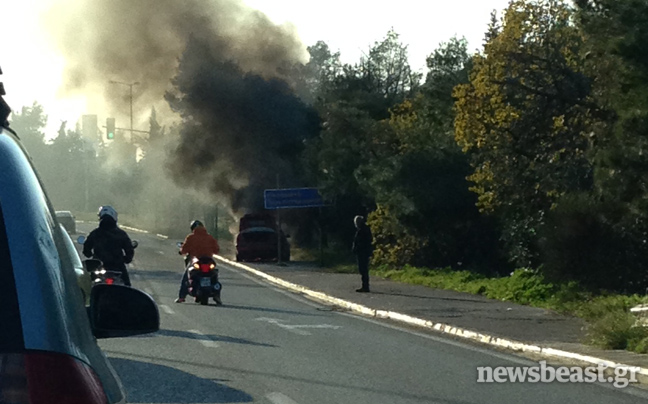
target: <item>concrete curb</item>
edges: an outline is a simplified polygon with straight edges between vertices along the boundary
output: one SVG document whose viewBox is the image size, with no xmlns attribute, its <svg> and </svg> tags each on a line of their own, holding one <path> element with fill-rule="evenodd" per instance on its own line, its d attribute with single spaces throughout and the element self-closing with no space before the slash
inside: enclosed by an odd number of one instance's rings
<svg viewBox="0 0 648 404">
<path fill-rule="evenodd" d="M 596 357 L 522 342 L 498 337 L 442 323 L 437 323 L 427 320 L 392 311 L 374 309 L 306 288 L 306 287 L 286 281 L 237 262 L 218 256 L 217 259 L 231 266 L 242 269 L 268 281 L 271 283 L 326 303 L 336 305 L 357 313 L 378 318 L 388 319 L 437 331 L 443 333 L 489 345 L 520 352 L 528 352 L 550 358 L 556 358 L 571 359 L 595 365 L 603 365 L 611 369 L 620 368 L 637 368 L 637 374 L 648 377 L 648 369 L 616 362 Z"/>
</svg>

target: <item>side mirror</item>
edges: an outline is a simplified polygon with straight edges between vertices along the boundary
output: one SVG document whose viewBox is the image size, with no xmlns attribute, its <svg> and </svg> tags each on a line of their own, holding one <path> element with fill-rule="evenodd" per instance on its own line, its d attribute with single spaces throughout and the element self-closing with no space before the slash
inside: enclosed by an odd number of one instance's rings
<svg viewBox="0 0 648 404">
<path fill-rule="evenodd" d="M 126 286 L 118 285 L 97 284 L 92 288 L 90 300 L 90 317 L 93 333 L 96 338 L 106 338 L 123 337 L 158 332 L 160 323 L 159 312 L 155 301 L 147 294 L 137 289 Z"/>
<path fill-rule="evenodd" d="M 132 240 L 131 243 L 133 247 L 133 248 L 137 248 L 139 244 L 137 240 Z"/>
<path fill-rule="evenodd" d="M 77 243 L 80 244 L 84 244 L 86 240 L 86 237 L 84 236 L 79 236 L 77 239 Z"/>
</svg>

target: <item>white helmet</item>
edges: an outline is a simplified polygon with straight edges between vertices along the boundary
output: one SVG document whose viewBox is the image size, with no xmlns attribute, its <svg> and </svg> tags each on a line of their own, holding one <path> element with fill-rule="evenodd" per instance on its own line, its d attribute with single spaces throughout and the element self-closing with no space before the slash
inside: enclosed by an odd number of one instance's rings
<svg viewBox="0 0 648 404">
<path fill-rule="evenodd" d="M 118 214 L 117 212 L 112 206 L 108 205 L 104 205 L 99 208 L 98 216 L 99 216 L 100 220 L 102 217 L 107 215 L 111 217 L 117 222 L 118 218 Z"/>
</svg>

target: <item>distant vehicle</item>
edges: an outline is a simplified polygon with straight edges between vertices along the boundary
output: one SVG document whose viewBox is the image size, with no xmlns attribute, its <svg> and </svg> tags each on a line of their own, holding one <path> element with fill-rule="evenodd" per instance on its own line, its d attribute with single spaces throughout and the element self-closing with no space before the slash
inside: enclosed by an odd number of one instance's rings
<svg viewBox="0 0 648 404">
<path fill-rule="evenodd" d="M 59 223 L 63 225 L 67 231 L 71 234 L 76 234 L 76 227 L 75 216 L 69 211 L 55 211 L 56 217 Z"/>
<path fill-rule="evenodd" d="M 247 214 L 240 219 L 239 229 L 239 233 L 236 238 L 236 261 L 276 261 L 278 247 L 276 225 L 273 215 L 265 213 L 257 213 L 255 214 Z M 281 242 L 281 260 L 285 262 L 290 261 L 290 246 L 287 239 L 288 237 L 280 230 L 279 235 Z"/>
<path fill-rule="evenodd" d="M 26 403 L 109 404 L 125 402 L 125 392 L 116 373 L 99 347 L 95 338 L 123 337 L 154 332 L 159 329 L 159 313 L 153 298 L 136 289 L 120 286 L 96 285 L 91 290 L 89 307 L 84 306 L 74 262 L 65 234 L 55 220 L 55 212 L 27 155 L 19 140 L 7 126 L 6 119 L 10 111 L 3 99 L 0 85 L 0 293 L 2 299 L 0 306 L 0 403 Z"/>
</svg>

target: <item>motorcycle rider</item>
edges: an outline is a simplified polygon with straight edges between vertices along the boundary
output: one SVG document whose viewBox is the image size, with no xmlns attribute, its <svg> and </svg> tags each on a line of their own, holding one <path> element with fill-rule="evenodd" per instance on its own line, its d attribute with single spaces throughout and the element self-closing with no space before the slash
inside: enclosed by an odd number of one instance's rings
<svg viewBox="0 0 648 404">
<path fill-rule="evenodd" d="M 188 265 L 192 258 L 211 257 L 219 252 L 220 248 L 216 239 L 208 233 L 202 222 L 198 220 L 194 220 L 190 227 L 192 232 L 185 239 L 179 252 L 182 255 L 187 255 L 185 262 L 185 271 L 182 279 L 178 298 L 174 301 L 177 303 L 183 303 L 188 293 L 188 276 L 189 272 Z"/>
<path fill-rule="evenodd" d="M 83 254 L 88 258 L 92 257 L 102 261 L 104 268 L 121 272 L 121 276 L 126 286 L 131 286 L 130 278 L 126 268 L 126 264 L 131 263 L 134 256 L 134 248 L 130 239 L 126 232 L 121 229 L 117 226 L 118 213 L 111 205 L 104 205 L 99 208 L 98 216 L 99 218 L 99 226 L 89 234 L 83 245 Z"/>
</svg>

